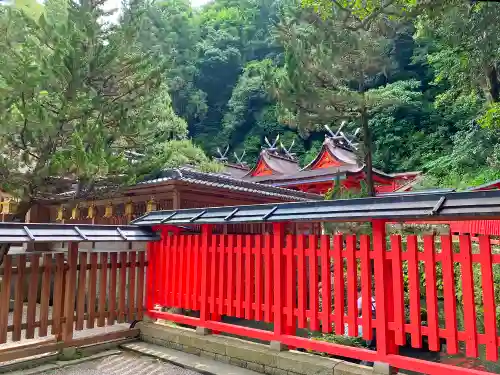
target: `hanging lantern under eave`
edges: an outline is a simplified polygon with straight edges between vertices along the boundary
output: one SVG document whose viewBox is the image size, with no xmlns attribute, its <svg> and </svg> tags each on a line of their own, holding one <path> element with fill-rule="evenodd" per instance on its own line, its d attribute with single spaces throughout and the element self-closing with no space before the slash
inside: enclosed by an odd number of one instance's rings
<svg viewBox="0 0 500 375">
<path fill-rule="evenodd" d="M 56 221 L 63 221 L 64 219 L 64 214 L 65 208 L 62 204 L 58 209 L 56 219 Z"/>
<path fill-rule="evenodd" d="M 146 212 L 148 213 L 154 211 L 156 211 L 157 207 L 156 201 L 155 200 L 153 196 L 147 203 Z"/>
<path fill-rule="evenodd" d="M 95 209 L 95 205 L 93 202 L 88 208 L 87 215 L 87 219 L 94 219 L 95 217 L 96 210 Z"/>
<path fill-rule="evenodd" d="M 79 208 L 78 204 L 72 209 L 72 213 L 70 219 L 73 220 L 78 220 L 80 216 Z"/>
<path fill-rule="evenodd" d="M 0 213 L 4 215 L 8 215 L 10 212 L 10 201 L 6 200 L 4 201 L 0 201 L 0 209 L 1 207 Z"/>
<path fill-rule="evenodd" d="M 113 206 L 112 202 L 109 202 L 107 206 L 105 208 L 105 212 L 103 217 L 105 218 L 109 218 L 113 217 Z"/>
<path fill-rule="evenodd" d="M 125 207 L 125 214 L 127 217 L 131 217 L 133 215 L 134 207 L 133 203 L 130 199 L 126 204 Z"/>
</svg>

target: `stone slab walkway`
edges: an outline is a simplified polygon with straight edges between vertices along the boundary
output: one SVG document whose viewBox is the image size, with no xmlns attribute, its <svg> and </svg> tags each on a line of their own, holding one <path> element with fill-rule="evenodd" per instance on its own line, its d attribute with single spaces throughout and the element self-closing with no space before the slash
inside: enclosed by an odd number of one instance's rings
<svg viewBox="0 0 500 375">
<path fill-rule="evenodd" d="M 132 351 L 138 354 L 145 355 L 160 359 L 204 374 L 215 375 L 260 375 L 256 372 L 252 371 L 216 361 L 206 358 L 200 357 L 196 355 L 186 353 L 160 346 L 139 341 L 128 343 L 121 345 L 121 348 Z"/>
</svg>

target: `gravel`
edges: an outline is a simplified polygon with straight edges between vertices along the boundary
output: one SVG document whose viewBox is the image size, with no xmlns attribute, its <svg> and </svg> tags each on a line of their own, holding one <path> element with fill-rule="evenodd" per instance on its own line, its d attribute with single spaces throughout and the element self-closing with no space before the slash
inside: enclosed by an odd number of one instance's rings
<svg viewBox="0 0 500 375">
<path fill-rule="evenodd" d="M 93 361 L 86 362 L 76 365 L 62 368 L 41 373 L 40 375 L 131 375 L 199 375 L 199 373 L 166 363 L 151 357 L 143 356 L 132 353 L 124 352 L 124 353 Z"/>
</svg>

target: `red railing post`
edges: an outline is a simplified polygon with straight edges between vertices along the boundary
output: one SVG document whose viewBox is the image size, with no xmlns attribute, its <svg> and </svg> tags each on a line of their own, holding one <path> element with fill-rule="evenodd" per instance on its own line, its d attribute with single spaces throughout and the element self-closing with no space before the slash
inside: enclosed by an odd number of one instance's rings
<svg viewBox="0 0 500 375">
<path fill-rule="evenodd" d="M 209 247 L 211 246 L 212 234 L 212 225 L 201 225 L 201 265 L 202 263 L 201 282 L 200 321 L 203 325 L 207 321 L 209 316 L 208 301 L 209 279 Z"/>
<path fill-rule="evenodd" d="M 283 313 L 284 281 L 283 280 L 285 275 L 283 269 L 282 254 L 284 246 L 284 229 L 285 227 L 283 223 L 273 223 L 273 265 L 274 267 L 273 272 L 274 300 L 274 334 L 275 338 L 271 344 L 272 348 L 280 350 L 285 349 L 281 343 L 281 337 L 284 333 L 285 324 Z"/>
<path fill-rule="evenodd" d="M 386 258 L 386 221 L 382 220 L 373 220 L 372 222 L 374 259 L 375 289 L 376 326 L 377 355 L 380 359 L 380 362 L 385 362 L 384 359 L 388 354 L 397 354 L 398 350 L 395 341 L 395 336 L 394 331 L 389 330 L 389 323 L 394 322 L 394 300 L 392 264 L 391 260 Z"/>
</svg>

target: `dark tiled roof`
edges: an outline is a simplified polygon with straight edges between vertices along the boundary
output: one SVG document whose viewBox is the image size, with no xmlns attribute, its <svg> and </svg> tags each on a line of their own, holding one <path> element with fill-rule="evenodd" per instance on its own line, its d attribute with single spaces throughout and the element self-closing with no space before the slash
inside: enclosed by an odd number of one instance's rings
<svg viewBox="0 0 500 375">
<path fill-rule="evenodd" d="M 294 190 L 275 187 L 273 186 L 233 178 L 223 174 L 200 172 L 190 168 L 183 167 L 176 169 L 169 169 L 162 172 L 160 177 L 142 182 L 138 185 L 152 184 L 156 184 L 174 180 L 201 185 L 209 186 L 231 190 L 251 193 L 264 196 L 272 196 L 288 200 L 298 200 L 302 201 L 309 200 L 323 200 L 322 196 L 315 194 L 306 193 Z"/>
</svg>

